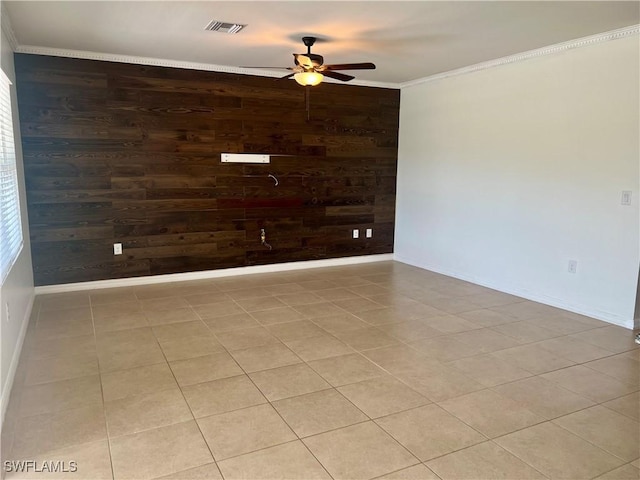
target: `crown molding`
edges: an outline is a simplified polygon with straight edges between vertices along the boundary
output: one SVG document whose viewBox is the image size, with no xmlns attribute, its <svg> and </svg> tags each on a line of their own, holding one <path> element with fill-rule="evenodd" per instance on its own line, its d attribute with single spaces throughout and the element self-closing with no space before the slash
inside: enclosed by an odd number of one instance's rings
<svg viewBox="0 0 640 480">
<path fill-rule="evenodd" d="M 1 27 L 3 32 L 8 40 L 12 50 L 15 52 L 19 45 L 17 38 L 12 27 L 10 17 L 6 8 L 5 4 L 0 2 L 0 9 Z"/>
<path fill-rule="evenodd" d="M 277 78 L 282 76 L 282 72 L 271 70 L 244 68 L 231 66 L 157 58 L 96 52 L 80 50 L 62 49 L 19 44 L 11 27 L 9 18 L 2 4 L 2 27 L 12 45 L 13 50 L 18 53 L 64 57 L 113 62 L 197 70 Z M 348 85 L 382 88 L 400 89 L 416 85 L 520 62 L 539 57 L 563 52 L 571 49 L 578 48 L 640 34 L 640 24 L 627 27 L 585 37 L 495 59 L 464 67 L 401 83 L 369 81 L 355 79 Z M 323 82 L 339 84 L 344 83 L 327 78 Z"/>
<path fill-rule="evenodd" d="M 633 25 L 631 26 L 581 38 L 544 47 L 483 62 L 476 64 L 440 73 L 419 79 L 401 83 L 397 87 L 404 88 L 447 78 L 455 76 L 462 75 L 524 61 L 539 57 L 563 52 L 567 50 L 584 47 L 591 45 L 640 34 L 640 25 Z"/>
<path fill-rule="evenodd" d="M 177 68 L 238 74 L 277 78 L 282 77 L 283 73 L 275 70 L 255 69 L 195 62 L 191 62 L 149 57 L 145 57 L 77 50 L 52 48 L 28 45 L 17 45 L 14 51 L 18 53 L 83 59 L 154 66 Z M 349 82 L 349 85 L 383 88 L 399 89 L 399 85 L 396 83 L 369 81 L 356 79 Z M 323 83 L 331 83 L 342 84 L 344 83 L 326 77 Z"/>
</svg>

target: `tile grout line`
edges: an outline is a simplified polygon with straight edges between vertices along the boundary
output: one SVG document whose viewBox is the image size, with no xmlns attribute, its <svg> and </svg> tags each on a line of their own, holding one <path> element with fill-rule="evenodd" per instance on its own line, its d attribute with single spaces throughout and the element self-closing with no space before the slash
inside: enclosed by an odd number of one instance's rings
<svg viewBox="0 0 640 480">
<path fill-rule="evenodd" d="M 93 309 L 93 304 L 90 293 L 88 293 L 93 332 L 94 342 L 96 349 L 96 361 L 98 365 L 98 372 L 102 401 L 102 407 L 105 430 L 107 438 L 107 443 L 109 454 L 109 459 L 112 479 L 115 479 L 115 471 L 113 459 L 111 437 L 109 433 L 109 425 L 107 419 L 106 404 L 102 379 L 102 370 L 100 367 L 100 362 L 97 341 L 97 334 L 95 326 L 95 319 Z"/>
<path fill-rule="evenodd" d="M 356 425 L 371 422 L 378 426 L 389 437 L 412 456 L 419 462 L 421 461 L 394 437 L 383 429 L 368 415 L 360 409 L 348 398 L 343 395 L 338 389 L 338 387 L 332 385 L 318 372 L 307 362 L 303 359 L 301 359 L 306 366 L 312 370 L 329 384 L 329 388 L 320 391 L 324 391 L 333 390 L 350 404 L 359 412 L 360 412 L 369 420 L 366 420 L 345 426 L 339 427 L 304 437 L 300 437 L 295 431 L 287 422 L 270 400 L 267 399 L 283 421 L 285 422 L 309 452 L 327 472 L 329 476 L 333 478 L 322 463 L 310 449 L 304 440 L 304 438 L 308 438 L 347 428 Z M 347 314 L 354 315 L 331 301 L 326 302 L 344 310 Z M 294 398 L 319 392 L 317 391 L 286 398 Z M 317 326 L 322 329 L 322 327 L 314 322 L 312 318 L 306 318 L 304 319 L 309 320 Z M 328 335 L 332 336 L 343 343 L 339 338 L 335 337 L 332 333 L 325 330 Z M 361 354 L 359 354 L 368 361 L 371 361 Z M 354 348 L 354 353 L 361 353 L 356 351 Z M 253 379 L 248 375 L 252 383 Z M 257 385 L 253 384 L 259 389 Z"/>
<path fill-rule="evenodd" d="M 189 422 L 193 421 L 197 428 L 201 438 L 210 454 L 213 462 L 221 475 L 222 477 L 222 473 L 218 465 L 215 457 L 197 420 L 192 409 L 174 372 L 169 361 L 168 360 L 164 351 L 159 343 L 159 342 L 154 332 L 154 336 L 169 370 L 175 382 L 183 401 L 191 415 L 191 419 Z M 200 467 L 207 464 L 202 464 L 194 467 L 190 467 L 185 470 L 187 470 Z M 171 472 L 168 475 L 180 473 L 181 471 Z M 174 425 L 186 422 L 178 422 L 171 425 Z M 154 427 L 158 429 L 163 427 Z M 151 428 L 144 431 L 152 430 Z M 197 312 L 194 312 L 197 316 Z M 192 308 L 190 304 L 188 305 Z"/>
<path fill-rule="evenodd" d="M 550 420 L 551 423 L 560 428 L 561 428 L 570 434 L 577 437 L 591 445 L 596 448 L 615 458 L 620 460 L 625 463 L 629 463 L 634 461 L 638 458 L 640 458 L 640 452 L 638 457 L 630 461 L 627 460 L 621 457 L 616 454 L 604 449 L 603 447 L 597 445 L 588 439 L 575 432 L 554 421 L 557 420 L 595 407 L 600 406 L 599 404 L 589 407 L 585 408 Z"/>
<path fill-rule="evenodd" d="M 189 405 L 180 386 L 161 345 L 157 337 L 153 331 L 153 327 L 150 323 L 147 328 L 151 329 L 155 342 L 163 356 L 164 362 L 167 366 L 186 405 L 192 417 L 191 421 L 194 421 L 199 430 L 203 440 L 209 451 L 215 464 L 215 460 L 204 437 Z M 157 426 L 140 430 L 126 434 L 119 435 L 112 438 L 116 438 L 128 435 L 133 435 L 161 428 L 180 424 L 186 422 L 174 422 L 169 424 Z M 139 365 L 123 369 L 118 369 L 108 373 L 124 371 L 144 367 L 156 365 L 162 365 L 162 361 L 157 363 Z M 143 307 L 142 302 L 136 295 L 136 300 L 141 306 L 141 313 L 146 317 L 147 313 L 151 313 L 154 311 L 145 311 Z M 107 425 L 107 430 L 109 445 L 111 454 L 111 436 L 108 432 L 108 422 Z M 115 478 L 115 471 L 113 467 L 113 461 L 111 457 L 112 473 Z M 171 390 L 168 387 L 167 388 L 153 392 L 154 393 Z M 137 395 L 129 395 L 123 398 L 149 394 L 142 393 Z M 181 323 L 181 322 L 168 323 L 168 325 Z M 106 420 L 106 408 L 104 408 L 105 414 L 105 422 Z M 103 395 L 103 404 L 104 402 L 104 393 Z M 180 472 L 171 472 L 175 474 Z"/>
<path fill-rule="evenodd" d="M 254 386 L 264 397 L 267 401 L 270 406 L 276 413 L 293 434 L 297 437 L 297 441 L 299 441 L 309 453 L 318 463 L 327 474 L 330 478 L 334 478 L 329 472 L 325 466 L 313 453 L 292 427 L 286 421 L 278 410 L 273 404 L 266 396 L 254 381 L 251 377 L 249 373 L 240 365 L 239 366 L 249 380 Z M 306 362 L 302 359 L 293 351 L 291 352 L 306 365 Z M 250 312 L 246 311 L 241 305 L 237 304 L 237 305 L 253 318 Z M 290 352 L 291 350 L 287 345 L 279 339 L 277 340 L 283 344 Z M 265 326 L 261 326 L 264 328 L 268 331 Z"/>
<path fill-rule="evenodd" d="M 632 464 L 637 460 L 637 459 L 630 462 L 626 462 L 619 466 L 607 471 L 603 473 L 597 477 L 596 478 L 606 475 L 616 470 L 625 466 L 630 466 L 636 470 L 637 470 L 636 475 L 637 473 L 640 477 L 640 468 L 637 467 Z"/>
<path fill-rule="evenodd" d="M 320 465 L 330 478 L 334 478 L 328 471 L 326 468 L 309 449 L 292 427 L 285 420 L 277 409 L 273 404 L 266 396 L 259 387 L 255 383 L 253 379 L 247 371 L 240 365 L 229 351 L 229 354 L 234 360 L 239 367 L 244 373 L 244 374 L 255 388 L 261 393 L 273 411 L 277 412 L 276 413 L 291 432 L 297 437 L 297 439 Z M 231 300 L 240 308 L 252 318 L 258 322 L 261 326 L 261 328 L 265 328 L 268 332 L 268 330 L 244 308 L 233 299 Z M 291 351 L 287 345 L 278 338 L 278 342 L 283 345 L 290 351 Z M 262 449 L 255 450 L 259 451 L 274 447 L 278 445 L 273 445 Z M 292 352 L 294 355 L 304 363 L 306 363 L 294 352 Z M 239 456 L 255 452 L 246 452 L 237 456 Z M 219 467 L 218 467 L 221 473 L 224 478 L 224 475 Z M 279 445 L 282 445 L 291 442 L 285 442 Z M 229 412 L 225 412 L 221 414 L 228 413 Z M 235 457 L 228 457 L 231 458 L 237 458 Z M 278 366 L 273 368 L 279 368 Z M 238 411 L 243 409 L 238 409 Z M 293 440 L 293 442 L 297 440 Z"/>
<path fill-rule="evenodd" d="M 546 478 L 550 478 L 542 472 L 537 468 L 518 456 L 518 455 L 504 447 L 496 442 L 494 438 L 489 438 L 488 440 L 464 447 L 447 453 L 442 455 L 439 455 L 423 462 L 422 462 L 427 468 L 431 468 L 426 464 L 429 462 L 443 458 L 444 458 L 452 454 L 464 451 L 485 443 L 491 443 L 503 450 L 529 467 L 539 473 Z M 535 424 L 540 425 L 541 423 Z"/>
<path fill-rule="evenodd" d="M 325 466 L 310 449 L 308 445 L 304 442 L 304 438 L 309 438 L 315 436 L 324 434 L 333 431 L 335 431 L 355 425 L 371 422 L 372 420 L 366 413 L 361 410 L 347 398 L 339 392 L 336 387 L 327 382 L 329 387 L 325 389 L 285 398 L 276 400 L 274 401 L 285 400 L 290 398 L 294 398 L 315 393 L 322 391 L 327 391 L 331 390 L 334 391 L 354 407 L 357 411 L 362 413 L 368 420 L 366 420 L 345 426 L 339 427 L 304 437 L 300 437 L 296 431 L 291 426 L 282 415 L 278 409 L 274 406 L 272 401 L 267 398 L 267 400 L 273 409 L 279 416 L 282 420 L 295 435 L 305 448 L 322 467 L 332 479 L 333 477 L 329 472 Z M 326 381 L 316 370 L 303 359 L 299 358 L 305 365 Z M 410 452 L 393 437 L 386 432 L 384 432 L 412 456 L 414 455 Z M 262 392 L 252 379 L 249 374 L 245 372 L 247 376 L 257 389 Z M 329 332 L 326 332 L 330 335 L 333 335 Z M 306 321 L 311 319 L 305 318 Z M 316 324 L 320 329 L 320 326 Z M 314 324 L 316 323 L 311 320 Z M 416 460 L 420 460 L 416 458 Z"/>
<path fill-rule="evenodd" d="M 429 400 L 433 402 L 431 403 L 434 404 L 438 406 L 438 407 L 442 409 L 446 412 L 452 415 L 457 419 L 481 435 L 483 435 L 487 440 L 488 441 L 492 441 L 493 443 L 493 438 L 487 436 L 473 427 L 474 426 L 470 425 L 467 423 L 462 419 L 456 416 L 447 410 L 440 406 L 438 402 L 432 400 L 427 397 L 425 397 Z M 543 423 L 550 422 L 555 419 L 566 415 L 560 415 L 562 416 L 551 418 L 553 419 L 546 419 L 543 421 L 535 423 L 537 424 L 530 425 L 506 434 L 505 435 L 508 435 L 516 432 L 533 426 L 542 424 Z M 413 390 L 411 386 L 406 384 L 406 383 L 387 370 L 385 369 L 381 366 L 377 364 L 376 365 L 380 368 L 381 368 L 388 373 L 394 377 L 392 378 L 395 378 L 403 383 Z M 535 377 L 542 375 L 543 374 L 533 374 L 532 372 L 528 372 L 531 373 L 531 376 L 526 378 L 530 378 Z M 411 349 L 411 346 L 401 340 L 398 339 L 400 344 L 403 344 L 410 347 Z M 492 387 L 486 387 L 478 391 L 487 390 L 492 390 Z M 356 352 L 359 353 L 363 356 L 369 361 L 371 361 L 370 359 L 363 355 L 362 351 L 360 351 Z M 460 450 L 455 450 L 453 451 L 448 453 L 442 456 L 444 456 L 453 453 Z M 528 410 L 529 410 L 526 406 L 526 405 L 520 403 L 520 402 L 516 402 L 521 405 Z M 590 408 L 594 405 L 587 407 L 586 407 L 583 409 L 578 410 L 578 411 L 583 410 L 589 408 Z M 558 370 L 561 370 L 565 368 L 570 368 L 570 366 L 568 367 L 564 367 L 557 369 Z M 404 410 L 407 411 L 414 409 L 422 407 L 413 407 L 415 408 Z M 537 469 L 531 465 L 530 464 L 531 468 L 534 468 L 537 472 Z M 560 335 L 559 337 L 555 337 L 553 338 L 558 338 L 562 336 L 567 336 L 565 335 Z M 504 384 L 512 383 L 516 382 L 515 381 L 513 382 L 507 382 Z M 389 415 L 393 415 L 396 413 L 402 413 L 400 412 L 395 412 L 392 414 Z M 373 422 L 377 424 L 376 420 L 374 419 L 371 420 L 375 421 Z M 570 391 L 572 393 L 576 393 L 571 391 L 567 389 L 564 389 Z M 567 415 L 574 413 L 576 412 L 571 412 Z M 381 348 L 385 348 L 384 346 L 382 347 L 378 347 Z M 528 465 L 530 465 L 526 462 L 523 463 L 525 463 Z M 564 388 L 562 387 L 558 385 L 560 388 Z M 392 437 L 395 441 L 395 439 L 392 435 Z M 521 459 L 519 460 L 523 461 L 525 460 Z M 550 373 L 548 372 L 543 372 L 546 373 Z M 352 314 L 354 313 L 348 312 Z M 533 342 L 531 343 L 535 343 L 537 342 Z M 373 350 L 375 349 L 371 349 L 369 350 Z M 492 353 L 494 352 L 490 352 L 488 353 Z M 552 371 L 556 371 L 556 370 L 552 370 Z M 457 397 L 453 397 L 451 398 L 455 398 Z M 383 418 L 385 417 L 381 417 L 379 418 Z M 498 438 L 500 437 L 496 437 L 494 438 Z M 464 448 L 468 448 L 470 447 L 466 447 Z M 356 314 L 355 314 L 356 316 L 358 315 Z M 374 364 L 376 363 L 374 362 L 373 362 Z M 581 395 L 580 395 L 581 397 L 583 396 Z M 503 436 L 505 436 L 504 435 L 500 435 Z M 368 350 L 363 350 L 366 351 Z M 469 392 L 472 393 L 474 392 Z M 462 394 L 465 395 L 467 394 Z M 505 397 L 508 398 L 510 397 Z"/>
<path fill-rule="evenodd" d="M 309 448 L 307 444 L 303 440 L 303 438 L 313 437 L 314 435 L 311 435 L 306 437 L 300 437 L 298 434 L 291 426 L 281 414 L 279 410 L 274 406 L 272 401 L 265 397 L 268 403 L 281 419 L 284 423 L 304 446 L 309 453 L 311 454 L 327 473 L 332 479 L 334 477 L 329 473 L 324 465 L 315 455 Z M 315 393 L 319 391 L 325 391 L 332 390 L 334 391 L 353 406 L 356 410 L 362 413 L 368 420 L 345 426 L 318 433 L 317 435 L 320 435 L 326 433 L 355 425 L 372 421 L 372 419 L 364 412 L 363 412 L 347 398 L 342 395 L 337 388 L 330 384 L 328 384 L 329 388 L 321 390 L 315 392 L 311 392 L 282 399 L 277 400 L 284 400 L 288 398 L 294 398 Z M 264 394 L 260 388 L 255 383 L 248 372 L 240 365 L 239 365 L 242 370 L 257 390 Z M 308 364 L 305 360 L 301 358 L 293 352 L 301 361 L 304 364 L 309 368 L 311 368 L 316 374 L 320 375 L 320 378 L 324 378 L 314 370 L 312 366 Z M 385 435 L 386 434 L 411 455 L 416 457 L 410 452 L 402 445 L 392 436 L 385 431 Z M 237 305 L 253 318 L 250 312 L 246 311 L 243 307 L 234 300 Z M 276 337 L 286 348 L 290 350 L 289 348 L 283 341 Z M 310 320 L 310 319 L 303 316 L 303 319 L 298 321 Z M 282 367 L 275 367 L 267 370 L 277 369 Z M 255 450 L 260 451 L 270 447 L 264 447 L 266 448 Z M 333 304 L 338 308 L 342 308 L 338 305 Z M 329 335 L 333 335 L 331 333 L 327 332 Z M 324 303 L 326 302 L 316 302 L 319 303 Z M 334 303 L 329 301 L 327 303 Z M 229 412 L 225 412 L 221 414 L 228 413 Z M 287 321 L 282 323 L 288 323 Z M 252 453 L 251 451 L 246 453 Z M 235 458 L 234 456 L 229 458 Z M 320 326 L 316 324 L 319 328 Z M 289 443 L 288 441 L 284 443 Z M 419 463 L 419 459 L 415 458 L 417 459 Z M 242 454 L 237 456 L 244 455 Z M 264 326 L 261 327 L 265 328 Z"/>
</svg>

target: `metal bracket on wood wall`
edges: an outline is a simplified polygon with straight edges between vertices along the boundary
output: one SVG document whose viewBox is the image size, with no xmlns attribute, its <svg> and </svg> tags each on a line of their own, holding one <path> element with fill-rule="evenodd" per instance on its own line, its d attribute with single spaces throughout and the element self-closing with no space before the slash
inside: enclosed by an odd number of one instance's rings
<svg viewBox="0 0 640 480">
<path fill-rule="evenodd" d="M 243 154 L 221 153 L 221 163 L 249 163 L 270 164 L 270 155 L 260 154 Z"/>
</svg>

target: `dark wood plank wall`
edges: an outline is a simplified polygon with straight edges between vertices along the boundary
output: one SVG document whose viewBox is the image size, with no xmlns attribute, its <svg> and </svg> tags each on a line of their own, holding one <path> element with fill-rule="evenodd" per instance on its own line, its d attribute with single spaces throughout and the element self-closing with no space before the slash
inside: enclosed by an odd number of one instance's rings
<svg viewBox="0 0 640 480">
<path fill-rule="evenodd" d="M 29 222 L 36 285 L 42 285 L 393 252 L 399 100 L 399 90 L 327 84 L 312 88 L 310 120 L 306 119 L 304 89 L 292 81 L 242 75 L 20 54 L 16 54 L 17 87 L 26 177 Z M 220 153 L 271 153 L 271 164 L 222 164 Z M 260 228 L 265 228 L 272 251 L 260 245 Z M 122 242 L 124 255 L 113 256 L 113 243 Z M 364 239 L 364 228 L 374 228 L 372 239 Z M 352 239 L 353 228 L 361 228 L 361 239 Z M 279 179 L 279 186 L 267 175 L 271 173 Z"/>
</svg>

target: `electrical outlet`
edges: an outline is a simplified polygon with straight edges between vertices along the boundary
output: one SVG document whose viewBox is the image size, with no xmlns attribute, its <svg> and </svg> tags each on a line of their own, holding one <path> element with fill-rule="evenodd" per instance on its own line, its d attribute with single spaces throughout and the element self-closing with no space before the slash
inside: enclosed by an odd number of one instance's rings
<svg viewBox="0 0 640 480">
<path fill-rule="evenodd" d="M 354 239 L 355 239 L 359 238 L 359 230 L 357 229 L 353 229 L 353 230 L 352 234 Z"/>
<path fill-rule="evenodd" d="M 568 265 L 568 272 L 574 274 L 577 272 L 577 260 L 569 260 Z"/>
<path fill-rule="evenodd" d="M 9 304 L 10 303 L 6 302 L 5 307 L 5 311 L 6 317 L 5 315 L 5 320 L 7 324 L 10 323 L 10 311 Z"/>
<path fill-rule="evenodd" d="M 372 238 L 373 234 L 373 229 L 371 228 L 367 228 L 366 231 L 366 238 Z"/>
<path fill-rule="evenodd" d="M 123 251 L 122 250 L 122 244 L 120 243 L 114 243 L 113 247 L 114 253 L 114 255 L 122 255 Z"/>
<path fill-rule="evenodd" d="M 621 205 L 629 206 L 631 203 L 632 191 L 622 191 L 621 201 Z"/>
</svg>

